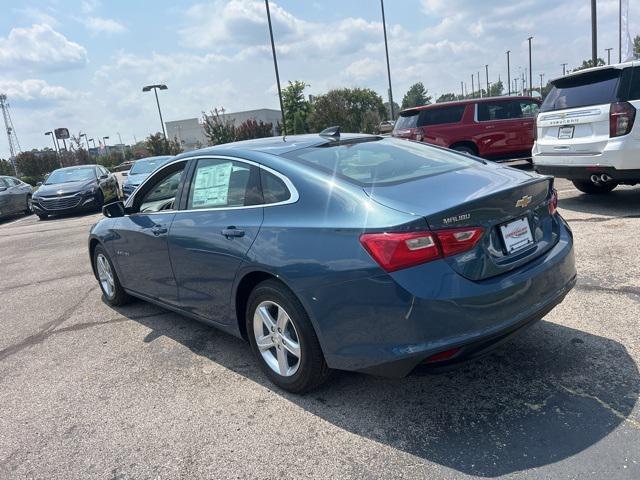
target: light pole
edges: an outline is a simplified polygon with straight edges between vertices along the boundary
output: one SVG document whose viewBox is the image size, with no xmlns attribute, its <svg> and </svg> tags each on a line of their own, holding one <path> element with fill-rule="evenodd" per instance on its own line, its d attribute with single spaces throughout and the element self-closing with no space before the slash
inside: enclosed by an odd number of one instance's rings
<svg viewBox="0 0 640 480">
<path fill-rule="evenodd" d="M 471 97 L 474 98 L 475 98 L 475 87 L 474 80 L 474 76 L 472 73 L 471 77 L 472 83 L 472 92 Z"/>
<path fill-rule="evenodd" d="M 152 85 L 148 85 L 143 87 L 142 91 L 147 92 L 153 90 L 155 94 L 156 101 L 162 128 L 163 134 L 166 141 L 166 133 L 164 124 L 161 111 L 158 97 L 157 90 L 166 90 L 169 88 L 164 84 L 156 84 Z"/>
<path fill-rule="evenodd" d="M 480 74 L 481 73 L 477 72 L 478 85 L 479 91 L 479 97 L 482 98 L 482 91 L 480 78 Z"/>
<path fill-rule="evenodd" d="M 464 99 L 464 82 L 462 81 L 460 82 L 461 90 L 461 96 L 462 98 L 460 99 Z"/>
<path fill-rule="evenodd" d="M 544 73 L 540 73 L 540 95 L 542 99 L 543 93 L 543 81 Z"/>
<path fill-rule="evenodd" d="M 89 153 L 90 146 L 89 143 L 88 137 L 86 133 L 81 133 L 80 136 L 81 138 L 84 137 L 87 145 L 87 153 Z"/>
<path fill-rule="evenodd" d="M 96 149 L 95 141 L 93 138 L 89 139 L 88 138 L 88 143 L 89 141 L 93 143 L 93 148 Z"/>
<path fill-rule="evenodd" d="M 562 63 L 561 66 L 562 64 L 563 72 L 563 76 L 567 75 L 566 74 L 566 69 L 567 63 Z"/>
<path fill-rule="evenodd" d="M 266 8 L 268 24 L 274 64 L 276 78 L 281 112 L 282 122 L 282 132 L 285 136 L 287 135 L 286 126 L 286 121 L 285 112 L 283 106 L 282 96 L 279 75 L 275 46 L 271 21 L 269 5 L 269 1 L 265 0 L 265 4 Z"/>
<path fill-rule="evenodd" d="M 507 61 L 507 71 L 508 77 L 507 81 L 508 89 L 508 96 L 512 95 L 511 94 L 511 87 L 510 68 L 510 50 L 508 50 L 506 51 Z"/>
<path fill-rule="evenodd" d="M 591 0 L 591 19 L 592 41 L 592 66 L 595 67 L 597 66 L 597 17 L 596 0 Z"/>
<path fill-rule="evenodd" d="M 388 50 L 388 45 L 386 28 L 386 24 L 384 8 L 384 0 L 381 0 L 381 4 L 382 18 L 384 38 L 387 69 L 388 76 L 389 92 L 389 100 L 390 104 L 391 120 L 394 120 L 394 107 L 392 93 L 392 88 L 390 70 L 390 66 Z"/>
<path fill-rule="evenodd" d="M 109 138 L 109 136 L 104 136 L 103 138 L 103 142 L 105 149 L 105 153 L 108 157 L 109 154 L 109 151 L 107 143 L 107 141 Z"/>
<path fill-rule="evenodd" d="M 612 48 L 608 48 L 604 49 L 607 51 L 607 65 L 610 65 L 610 61 Z"/>
<path fill-rule="evenodd" d="M 485 65 L 486 77 L 486 82 L 487 94 L 488 98 L 490 96 L 489 87 L 489 79 L 488 68 L 488 64 Z"/>
<path fill-rule="evenodd" d="M 622 61 L 622 0 L 619 0 L 619 63 L 623 62 Z"/>
<path fill-rule="evenodd" d="M 61 157 L 60 156 L 57 144 L 54 133 L 51 131 L 47 132 L 45 132 L 45 135 L 48 136 L 50 135 L 52 139 L 54 146 L 54 151 L 56 154 L 56 158 L 57 156 L 60 166 L 62 167 Z"/>
<path fill-rule="evenodd" d="M 528 36 L 529 57 L 529 93 L 531 97 L 533 89 L 532 70 L 532 44 L 531 42 L 533 38 L 531 35 L 529 38 Z M 523 93 L 524 95 L 524 90 Z"/>
</svg>

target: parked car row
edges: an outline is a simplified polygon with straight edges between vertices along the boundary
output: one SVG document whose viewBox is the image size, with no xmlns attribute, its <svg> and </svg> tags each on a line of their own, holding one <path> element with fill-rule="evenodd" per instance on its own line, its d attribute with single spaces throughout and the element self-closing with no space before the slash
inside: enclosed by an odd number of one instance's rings
<svg viewBox="0 0 640 480">
<path fill-rule="evenodd" d="M 275 384 L 293 392 L 305 392 L 326 381 L 332 368 L 396 377 L 404 376 L 421 364 L 433 368 L 454 365 L 483 354 L 540 318 L 561 301 L 576 281 L 571 230 L 556 210 L 557 198 L 551 177 L 521 171 L 431 145 L 380 136 L 341 134 L 337 127 L 318 135 L 271 138 L 228 144 L 179 155 L 151 173 L 127 199 L 104 206 L 105 217 L 90 230 L 88 248 L 94 272 L 107 302 L 117 307 L 136 297 L 175 311 L 248 340 L 259 365 Z"/>
</svg>

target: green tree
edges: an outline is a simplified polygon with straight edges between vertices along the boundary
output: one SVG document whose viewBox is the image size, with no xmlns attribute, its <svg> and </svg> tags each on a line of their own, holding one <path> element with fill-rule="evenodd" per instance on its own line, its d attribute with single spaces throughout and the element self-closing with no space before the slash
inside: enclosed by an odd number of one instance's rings
<svg viewBox="0 0 640 480">
<path fill-rule="evenodd" d="M 176 155 L 182 152 L 182 147 L 177 138 L 167 140 L 162 133 L 159 132 L 151 135 L 145 140 L 145 145 L 148 151 L 154 156 L 161 155 Z"/>
<path fill-rule="evenodd" d="M 236 128 L 236 132 L 235 137 L 237 141 L 268 137 L 273 136 L 273 123 L 265 123 L 261 121 L 258 122 L 254 119 L 248 119 Z"/>
<path fill-rule="evenodd" d="M 386 119 L 390 119 L 392 118 L 391 113 L 390 104 L 388 101 L 383 103 L 386 111 Z M 401 110 L 400 105 L 398 105 L 395 101 L 393 102 L 394 108 L 394 113 L 395 119 L 397 119 Z"/>
<path fill-rule="evenodd" d="M 306 133 L 308 129 L 307 124 L 307 119 L 311 109 L 311 103 L 305 98 L 304 91 L 309 85 L 302 81 L 297 80 L 293 82 L 289 81 L 287 86 L 282 91 L 282 99 L 285 116 L 286 130 L 288 134 L 299 134 Z M 296 126 L 296 115 L 299 119 Z"/>
<path fill-rule="evenodd" d="M 10 161 L 4 159 L 0 159 L 0 175 L 7 175 L 11 176 L 15 174 L 15 172 L 13 167 Z"/>
<path fill-rule="evenodd" d="M 402 102 L 401 106 L 403 110 L 409 108 L 430 104 L 432 97 L 427 94 L 427 90 L 424 86 L 422 82 L 417 82 L 411 86 L 404 96 Z"/>
<path fill-rule="evenodd" d="M 352 132 L 375 133 L 380 122 L 387 114 L 381 97 L 374 90 L 357 88 L 332 89 L 325 94 L 319 96 L 314 100 L 313 109 L 308 118 L 310 130 L 317 132 L 331 126 L 340 126 L 343 132 Z"/>
<path fill-rule="evenodd" d="M 439 103 L 453 101 L 457 100 L 459 98 L 453 93 L 446 93 L 441 95 L 437 98 L 436 103 Z"/>
<path fill-rule="evenodd" d="M 573 69 L 573 71 L 577 71 L 585 69 L 594 67 L 593 60 L 591 59 L 587 59 L 589 60 L 583 60 L 581 65 Z M 597 57 L 597 61 L 595 66 L 603 66 L 605 65 L 605 61 L 601 58 Z"/>
<path fill-rule="evenodd" d="M 224 114 L 224 108 L 219 109 L 215 108 L 208 115 L 203 112 L 202 117 L 204 132 L 208 140 L 208 145 L 215 145 L 233 142 L 236 140 L 236 131 L 233 120 L 227 118 Z"/>
<path fill-rule="evenodd" d="M 23 177 L 29 179 L 28 183 L 40 181 L 44 178 L 44 176 L 60 166 L 57 157 L 54 152 L 27 151 L 19 153 L 16 157 L 16 162 L 18 170 Z"/>
<path fill-rule="evenodd" d="M 490 97 L 499 96 L 503 95 L 504 91 L 504 87 L 502 82 L 503 81 L 499 80 L 496 82 L 491 84 L 489 89 L 488 94 Z"/>
</svg>

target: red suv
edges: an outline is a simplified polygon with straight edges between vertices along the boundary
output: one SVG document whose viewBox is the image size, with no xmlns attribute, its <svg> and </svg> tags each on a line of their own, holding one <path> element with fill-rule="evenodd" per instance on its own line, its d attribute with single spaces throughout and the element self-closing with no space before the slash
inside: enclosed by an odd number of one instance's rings
<svg viewBox="0 0 640 480">
<path fill-rule="evenodd" d="M 433 104 L 409 109 L 400 112 L 393 131 L 393 136 L 421 141 L 491 159 L 530 158 L 534 140 L 534 121 L 541 103 L 538 99 L 524 96 L 486 98 Z"/>
</svg>

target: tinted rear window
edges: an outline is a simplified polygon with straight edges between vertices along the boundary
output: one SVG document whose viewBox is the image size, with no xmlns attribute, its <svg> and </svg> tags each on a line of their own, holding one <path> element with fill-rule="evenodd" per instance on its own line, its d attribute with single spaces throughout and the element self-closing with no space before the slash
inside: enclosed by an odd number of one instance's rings
<svg viewBox="0 0 640 480">
<path fill-rule="evenodd" d="M 473 165 L 476 161 L 460 154 L 415 142 L 391 138 L 386 138 L 381 140 L 369 141 L 329 146 L 310 147 L 287 153 L 285 157 L 311 165 L 324 171 L 362 185 L 372 185 L 402 182 L 456 170 Z"/>
<path fill-rule="evenodd" d="M 560 79 L 553 82 L 553 87 L 547 96 L 541 108 L 541 111 L 550 111 L 571 108 L 612 103 L 617 100 L 617 89 L 621 72 L 619 69 L 604 69 L 575 76 L 571 76 Z"/>
<path fill-rule="evenodd" d="M 395 124 L 395 130 L 401 129 L 405 129 L 414 128 L 417 126 L 418 117 L 420 112 L 414 111 L 412 112 L 408 112 L 400 114 Z"/>
<path fill-rule="evenodd" d="M 422 110 L 419 117 L 418 126 L 425 126 L 436 125 L 460 122 L 464 113 L 466 106 L 464 105 L 458 105 L 456 106 L 438 108 L 431 108 Z"/>
</svg>

